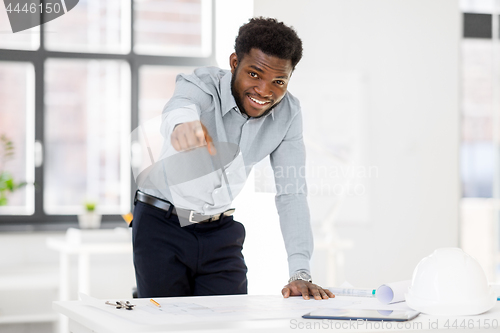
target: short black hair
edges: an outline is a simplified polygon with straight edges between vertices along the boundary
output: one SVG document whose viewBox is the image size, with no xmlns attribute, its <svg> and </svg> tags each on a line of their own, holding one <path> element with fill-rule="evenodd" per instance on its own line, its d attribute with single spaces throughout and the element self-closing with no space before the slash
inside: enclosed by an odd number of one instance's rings
<svg viewBox="0 0 500 333">
<path fill-rule="evenodd" d="M 240 27 L 238 35 L 235 41 L 235 51 L 238 58 L 241 61 L 245 54 L 249 54 L 252 48 L 258 49 L 268 55 L 277 57 L 283 59 L 291 60 L 293 70 L 302 57 L 302 42 L 293 28 L 287 26 L 283 23 L 273 18 L 256 17 L 249 20 L 249 22 Z"/>
</svg>

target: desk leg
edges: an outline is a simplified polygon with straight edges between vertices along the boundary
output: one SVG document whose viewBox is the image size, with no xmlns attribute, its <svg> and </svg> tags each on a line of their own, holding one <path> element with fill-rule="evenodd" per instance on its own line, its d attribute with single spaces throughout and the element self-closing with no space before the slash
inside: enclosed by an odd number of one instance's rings
<svg viewBox="0 0 500 333">
<path fill-rule="evenodd" d="M 66 301 L 70 299 L 70 254 L 62 252 L 60 254 L 60 276 L 59 299 L 62 301 Z M 68 333 L 68 317 L 63 315 L 59 315 L 59 333 Z"/>
<path fill-rule="evenodd" d="M 70 299 L 70 289 L 69 291 L 70 283 L 70 269 L 69 254 L 62 252 L 61 251 L 60 258 L 60 280 L 59 299 L 62 301 L 66 301 Z"/>
<path fill-rule="evenodd" d="M 88 295 L 90 291 L 90 261 L 89 254 L 85 253 L 83 253 L 79 255 L 78 270 L 78 292 L 80 292 L 84 293 Z"/>
</svg>

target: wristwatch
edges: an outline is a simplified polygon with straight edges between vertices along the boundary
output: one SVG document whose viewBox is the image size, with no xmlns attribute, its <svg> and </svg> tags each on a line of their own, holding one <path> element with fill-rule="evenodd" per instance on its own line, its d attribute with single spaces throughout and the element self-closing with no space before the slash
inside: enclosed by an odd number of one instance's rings
<svg viewBox="0 0 500 333">
<path fill-rule="evenodd" d="M 293 275 L 292 275 L 288 281 L 288 283 L 293 282 L 291 281 L 301 280 L 309 282 L 312 282 L 312 279 L 310 274 L 305 270 L 299 270 Z"/>
</svg>

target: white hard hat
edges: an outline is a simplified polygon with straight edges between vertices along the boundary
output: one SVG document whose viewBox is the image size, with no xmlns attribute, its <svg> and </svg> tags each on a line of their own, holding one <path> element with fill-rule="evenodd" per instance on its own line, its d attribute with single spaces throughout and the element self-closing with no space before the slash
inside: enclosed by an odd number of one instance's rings
<svg viewBox="0 0 500 333">
<path fill-rule="evenodd" d="M 476 315 L 487 311 L 495 306 L 497 299 L 493 288 L 489 287 L 486 276 L 482 268 L 476 260 L 459 248 L 441 248 L 436 250 L 429 256 L 421 260 L 414 270 L 411 287 L 405 297 L 408 306 L 413 309 L 431 315 Z"/>
</svg>

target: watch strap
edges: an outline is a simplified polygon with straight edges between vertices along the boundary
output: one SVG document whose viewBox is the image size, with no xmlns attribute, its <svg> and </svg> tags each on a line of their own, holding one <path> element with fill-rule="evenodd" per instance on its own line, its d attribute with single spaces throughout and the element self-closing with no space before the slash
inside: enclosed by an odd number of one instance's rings
<svg viewBox="0 0 500 333">
<path fill-rule="evenodd" d="M 300 270 L 298 271 L 292 275 L 288 281 L 288 283 L 298 280 L 304 280 L 302 281 L 312 282 L 312 280 L 311 276 L 308 271 L 304 270 Z"/>
</svg>

